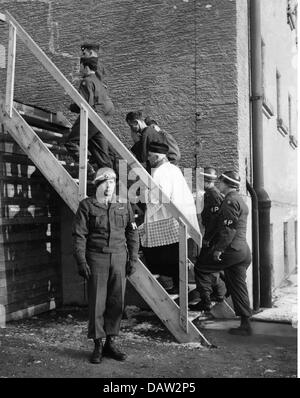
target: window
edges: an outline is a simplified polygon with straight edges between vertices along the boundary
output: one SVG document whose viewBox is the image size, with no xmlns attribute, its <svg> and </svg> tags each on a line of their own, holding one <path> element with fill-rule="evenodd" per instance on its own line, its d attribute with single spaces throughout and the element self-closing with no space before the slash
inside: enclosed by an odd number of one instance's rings
<svg viewBox="0 0 300 398">
<path fill-rule="evenodd" d="M 262 89 L 264 97 L 265 95 L 265 72 L 266 66 L 265 64 L 266 60 L 265 47 L 265 43 L 263 39 L 261 41 L 261 52 L 262 70 Z"/>
<path fill-rule="evenodd" d="M 296 29 L 297 23 L 297 1 L 295 0 L 287 0 L 287 22 L 292 30 Z"/>
<path fill-rule="evenodd" d="M 284 136 L 288 134 L 288 129 L 284 124 L 282 119 L 282 115 L 281 102 L 282 101 L 281 94 L 281 75 L 277 69 L 276 71 L 276 104 L 277 110 L 276 108 L 277 114 L 277 128 L 280 133 Z"/>
<path fill-rule="evenodd" d="M 4 46 L 0 44 L 0 67 L 1 69 L 5 69 L 6 67 L 6 59 L 5 48 Z"/>
<path fill-rule="evenodd" d="M 284 274 L 285 276 L 289 274 L 289 265 L 288 246 L 288 222 L 284 222 L 283 225 L 283 233 L 284 251 Z"/>
<path fill-rule="evenodd" d="M 295 149 L 297 146 L 297 140 L 295 136 L 294 135 L 295 130 L 294 125 L 294 118 L 293 111 L 294 113 L 293 101 L 292 97 L 289 93 L 288 98 L 288 123 L 289 137 L 290 145 Z"/>
<path fill-rule="evenodd" d="M 277 69 L 276 71 L 276 99 L 277 103 L 276 104 L 277 110 L 276 108 L 277 114 L 277 118 L 278 120 L 281 119 L 281 76 Z"/>
<path fill-rule="evenodd" d="M 288 96 L 288 122 L 289 134 L 292 135 L 293 128 L 292 127 L 292 99 L 290 93 Z"/>
<path fill-rule="evenodd" d="M 294 228 L 295 234 L 294 233 L 295 243 L 295 263 L 297 267 L 298 261 L 298 226 L 297 219 L 294 224 Z"/>
<path fill-rule="evenodd" d="M 274 110 L 272 105 L 268 99 L 267 100 L 266 85 L 266 57 L 266 46 L 264 41 L 262 38 L 261 43 L 261 56 L 262 66 L 261 70 L 262 74 L 262 83 L 263 103 L 263 112 L 268 119 L 270 119 L 273 115 L 274 117 Z"/>
</svg>

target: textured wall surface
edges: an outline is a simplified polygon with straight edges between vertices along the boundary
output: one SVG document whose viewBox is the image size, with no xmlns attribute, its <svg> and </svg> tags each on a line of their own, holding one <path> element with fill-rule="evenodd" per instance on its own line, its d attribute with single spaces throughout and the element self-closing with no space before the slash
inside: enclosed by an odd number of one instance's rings
<svg viewBox="0 0 300 398">
<path fill-rule="evenodd" d="M 269 118 L 263 115 L 264 176 L 265 188 L 269 195 L 272 202 L 271 217 L 273 236 L 273 285 L 277 287 L 288 273 L 292 272 L 296 265 L 296 243 L 297 237 L 295 229 L 295 222 L 297 218 L 297 187 L 298 183 L 297 170 L 297 149 L 290 144 L 289 135 L 297 136 L 297 62 L 296 31 L 291 29 L 287 22 L 286 0 L 277 0 L 273 2 L 262 0 L 261 4 L 262 26 L 262 37 L 264 44 L 264 95 L 274 111 L 274 115 Z M 276 87 L 276 70 L 281 74 L 281 87 L 279 96 L 281 112 L 280 116 L 288 129 L 287 135 L 283 136 L 277 129 L 277 99 L 278 93 Z M 291 123 L 289 123 L 289 110 L 288 99 L 291 95 Z M 285 238 L 284 227 L 284 222 L 288 226 Z M 286 246 L 284 249 L 284 240 L 286 240 Z"/>
<path fill-rule="evenodd" d="M 140 109 L 156 118 L 162 127 L 174 133 L 182 152 L 182 167 L 195 167 L 195 155 L 198 154 L 198 166 L 210 164 L 222 169 L 232 168 L 238 159 L 237 114 L 237 100 L 236 1 L 213 0 L 209 2 L 201 0 L 154 0 L 145 2 L 141 0 L 111 0 L 103 1 L 85 0 L 78 3 L 68 0 L 34 0 L 28 1 L 0 0 L 0 10 L 8 9 L 72 83 L 77 84 L 79 44 L 86 40 L 98 42 L 101 46 L 101 57 L 106 68 L 110 92 L 117 111 L 111 127 L 124 142 L 131 144 L 127 126 L 123 120 L 129 110 Z M 16 98 L 55 110 L 66 110 L 69 99 L 19 40 L 17 47 L 18 57 L 16 68 Z M 0 70 L 1 88 L 5 79 L 4 71 Z M 199 112 L 198 121 L 194 116 Z"/>
</svg>

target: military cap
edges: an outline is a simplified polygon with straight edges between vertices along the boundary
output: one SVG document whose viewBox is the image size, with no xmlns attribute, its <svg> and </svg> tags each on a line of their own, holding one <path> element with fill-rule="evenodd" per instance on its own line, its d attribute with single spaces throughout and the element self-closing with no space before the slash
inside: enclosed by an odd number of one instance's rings
<svg viewBox="0 0 300 398">
<path fill-rule="evenodd" d="M 148 151 L 155 153 L 166 154 L 167 154 L 169 150 L 169 146 L 167 144 L 158 142 L 151 142 L 148 147 Z"/>
<path fill-rule="evenodd" d="M 108 167 L 105 167 L 98 169 L 94 180 L 94 184 L 100 183 L 109 179 L 116 179 L 116 174 L 114 170 Z"/>
<path fill-rule="evenodd" d="M 100 44 L 92 43 L 84 43 L 82 44 L 81 45 L 81 50 L 84 51 L 85 49 L 90 50 L 99 51 L 100 46 L 98 45 Z"/>
<path fill-rule="evenodd" d="M 234 188 L 239 188 L 241 180 L 239 175 L 237 172 L 233 171 L 225 171 L 224 174 L 223 172 L 219 178 L 219 180 L 224 182 L 227 185 Z"/>
<path fill-rule="evenodd" d="M 205 167 L 202 173 L 201 171 L 200 174 L 204 176 L 204 181 L 207 182 L 211 182 L 216 181 L 218 177 L 215 169 L 211 167 Z"/>
</svg>

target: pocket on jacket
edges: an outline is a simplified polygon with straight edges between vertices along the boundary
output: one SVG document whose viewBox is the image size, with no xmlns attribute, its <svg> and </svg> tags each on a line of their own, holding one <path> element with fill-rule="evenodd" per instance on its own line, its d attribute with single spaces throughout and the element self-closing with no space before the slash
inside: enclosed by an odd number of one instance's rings
<svg viewBox="0 0 300 398">
<path fill-rule="evenodd" d="M 125 227 L 127 224 L 127 214 L 128 214 L 126 210 L 124 209 L 125 210 L 116 209 L 115 212 L 115 222 L 117 227 Z"/>
<path fill-rule="evenodd" d="M 104 227 L 105 227 L 105 221 L 106 217 L 103 213 L 103 215 L 96 214 L 91 213 L 89 219 L 89 225 L 92 230 L 97 229 Z"/>
</svg>

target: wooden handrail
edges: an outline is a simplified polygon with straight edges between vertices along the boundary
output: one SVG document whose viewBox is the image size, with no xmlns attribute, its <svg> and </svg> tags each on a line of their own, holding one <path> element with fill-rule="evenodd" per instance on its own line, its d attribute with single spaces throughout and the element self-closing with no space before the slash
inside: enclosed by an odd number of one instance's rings
<svg viewBox="0 0 300 398">
<path fill-rule="evenodd" d="M 186 226 L 184 222 L 179 217 L 179 296 L 180 318 L 180 323 L 182 328 L 188 333 L 188 282 L 187 251 L 187 239 Z"/>
<path fill-rule="evenodd" d="M 9 38 L 8 51 L 7 74 L 6 88 L 5 107 L 6 111 L 10 118 L 12 116 L 12 111 L 14 92 L 15 67 L 16 51 L 16 27 L 11 21 L 9 24 Z"/>
<path fill-rule="evenodd" d="M 81 105 L 80 116 L 80 142 L 79 165 L 79 201 L 80 201 L 86 198 L 87 182 L 87 163 L 88 141 L 88 111 L 83 104 Z"/>
<path fill-rule="evenodd" d="M 153 179 L 133 155 L 114 134 L 112 131 L 96 112 L 93 109 L 83 98 L 67 79 L 21 26 L 7 10 L 6 13 L 6 21 L 12 23 L 16 27 L 17 35 L 45 68 L 64 89 L 65 91 L 81 109 L 82 105 L 84 105 L 88 112 L 89 118 L 97 129 L 100 131 L 118 153 L 127 161 L 129 166 L 134 169 L 136 173 L 147 187 L 151 184 L 152 187 L 156 187 L 157 191 L 161 196 L 165 206 L 169 209 L 172 215 L 177 219 L 180 217 L 185 224 L 187 229 L 187 232 L 197 245 L 201 246 L 202 236 L 190 222 L 184 214 L 178 209 L 174 203 L 170 202 L 168 196 L 156 184 Z"/>
</svg>

